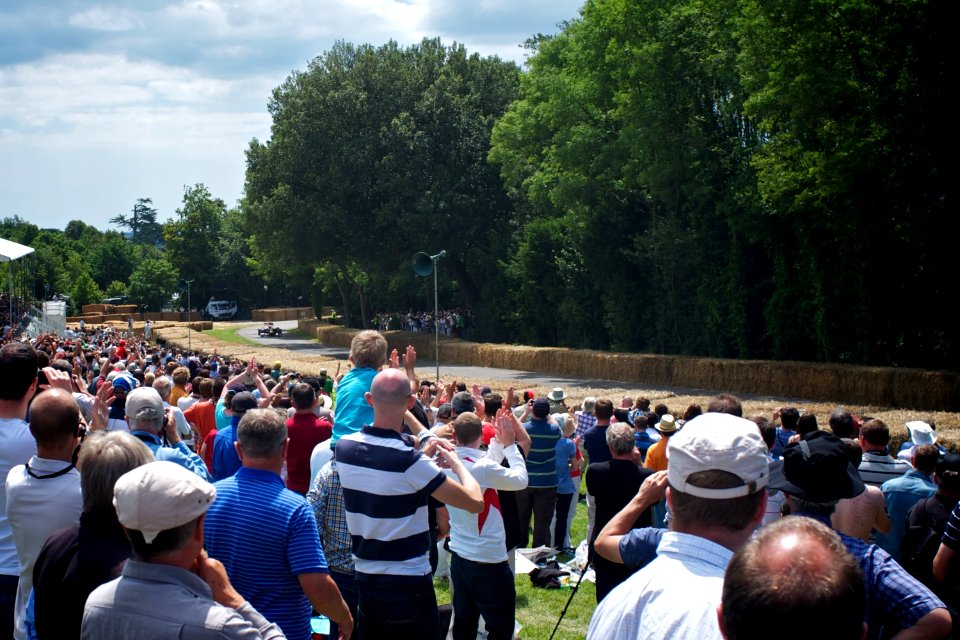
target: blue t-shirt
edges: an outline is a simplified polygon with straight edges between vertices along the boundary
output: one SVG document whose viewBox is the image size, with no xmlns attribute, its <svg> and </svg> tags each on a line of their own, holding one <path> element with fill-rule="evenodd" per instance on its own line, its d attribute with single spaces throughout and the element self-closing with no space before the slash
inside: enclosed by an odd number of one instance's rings
<svg viewBox="0 0 960 640">
<path fill-rule="evenodd" d="M 606 432 L 608 425 L 596 425 L 588 430 L 584 435 L 583 440 L 583 446 L 589 458 L 589 464 L 611 461 L 612 455 L 606 441 Z"/>
<path fill-rule="evenodd" d="M 288 639 L 307 640 L 311 639 L 310 620 L 312 607 L 299 582 L 299 574 L 329 572 L 322 549 L 316 521 L 311 509 L 303 497 L 285 488 L 282 478 L 272 472 L 244 467 L 231 477 L 216 483 L 217 496 L 207 513 L 204 523 L 205 546 L 210 556 L 223 563 L 236 590 L 267 619 L 278 624 Z"/>
<path fill-rule="evenodd" d="M 231 416 L 231 426 L 218 431 L 214 438 L 212 459 L 213 467 L 213 477 L 216 482 L 232 476 L 241 468 L 242 464 L 234 445 L 237 440 L 236 433 L 239 417 Z"/>
<path fill-rule="evenodd" d="M 576 453 L 576 445 L 571 439 L 567 438 L 561 437 L 556 446 L 556 454 L 557 494 L 571 494 L 575 492 L 575 485 L 570 475 L 571 471 L 569 467 L 570 457 L 575 459 Z"/>
<path fill-rule="evenodd" d="M 337 394 L 334 418 L 334 426 L 331 439 L 331 447 L 335 446 L 336 442 L 343 436 L 359 432 L 364 425 L 373 424 L 373 408 L 365 401 L 365 393 L 370 390 L 372 382 L 378 371 L 372 368 L 354 368 L 343 377 L 337 387 Z"/>
<path fill-rule="evenodd" d="M 651 527 L 643 527 L 631 530 L 620 539 L 619 548 L 623 564 L 632 569 L 638 569 L 644 567 L 657 556 L 657 548 L 666 529 Z"/>
</svg>

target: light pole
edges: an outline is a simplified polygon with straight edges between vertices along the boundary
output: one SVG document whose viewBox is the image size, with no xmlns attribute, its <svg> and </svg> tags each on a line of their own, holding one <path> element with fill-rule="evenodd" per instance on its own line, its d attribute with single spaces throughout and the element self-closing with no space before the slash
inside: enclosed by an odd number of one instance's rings
<svg viewBox="0 0 960 640">
<path fill-rule="evenodd" d="M 187 311 L 188 315 L 188 351 L 192 351 L 191 329 L 190 325 L 192 318 L 191 293 L 191 286 L 195 279 L 185 280 L 187 287 L 188 303 L 188 307 Z"/>
<path fill-rule="evenodd" d="M 435 384 L 439 379 L 439 335 L 437 265 L 438 259 L 446 255 L 446 251 L 442 250 L 433 256 L 422 252 L 415 254 L 413 262 L 413 266 L 414 272 L 421 276 L 428 276 L 432 271 L 434 278 L 434 295 L 435 311 L 434 315 L 435 335 L 435 359 L 436 371 Z"/>
</svg>

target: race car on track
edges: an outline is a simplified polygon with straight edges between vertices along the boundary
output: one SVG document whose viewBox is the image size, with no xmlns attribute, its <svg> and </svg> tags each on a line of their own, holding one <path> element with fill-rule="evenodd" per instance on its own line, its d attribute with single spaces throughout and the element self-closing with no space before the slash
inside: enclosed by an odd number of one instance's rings
<svg viewBox="0 0 960 640">
<path fill-rule="evenodd" d="M 282 330 L 278 327 L 274 326 L 273 322 L 265 322 L 263 326 L 258 329 L 258 336 L 282 336 Z"/>
</svg>

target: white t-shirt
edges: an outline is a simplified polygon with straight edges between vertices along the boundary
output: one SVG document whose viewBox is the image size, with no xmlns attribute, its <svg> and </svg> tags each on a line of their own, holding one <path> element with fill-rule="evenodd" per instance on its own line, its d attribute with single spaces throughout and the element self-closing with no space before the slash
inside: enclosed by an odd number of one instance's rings
<svg viewBox="0 0 960 640">
<path fill-rule="evenodd" d="M 479 484 L 484 496 L 484 510 L 479 514 L 448 506 L 451 530 L 450 549 L 462 557 L 478 563 L 493 563 L 506 562 L 508 558 L 505 542 L 506 536 L 496 490 L 519 491 L 527 487 L 528 477 L 525 463 L 516 444 L 505 448 L 498 443 L 491 443 L 488 452 L 462 447 L 457 447 L 457 454 Z M 444 469 L 446 475 L 459 484 L 459 478 L 449 469 Z M 506 456 L 511 467 L 502 467 L 499 462 Z"/>
<path fill-rule="evenodd" d="M 20 640 L 27 639 L 24 616 L 28 599 L 33 587 L 32 573 L 35 562 L 45 541 L 53 532 L 78 522 L 82 507 L 82 499 L 79 473 L 74 467 L 62 475 L 50 478 L 38 478 L 30 475 L 25 465 L 18 465 L 11 470 L 6 479 L 6 511 L 16 547 L 19 563 L 19 582 L 15 610 L 15 622 L 14 637 Z M 30 469 L 35 476 L 45 476 L 62 470 L 70 464 L 61 460 L 50 460 L 33 456 L 29 461 Z"/>
<path fill-rule="evenodd" d="M 36 443 L 26 422 L 21 419 L 0 419 L 0 477 L 5 480 L 12 467 L 26 463 L 36 453 Z M 0 575 L 19 576 L 19 563 L 14 540 L 7 516 L 6 505 L 6 490 L 5 483 L 0 488 Z"/>
</svg>

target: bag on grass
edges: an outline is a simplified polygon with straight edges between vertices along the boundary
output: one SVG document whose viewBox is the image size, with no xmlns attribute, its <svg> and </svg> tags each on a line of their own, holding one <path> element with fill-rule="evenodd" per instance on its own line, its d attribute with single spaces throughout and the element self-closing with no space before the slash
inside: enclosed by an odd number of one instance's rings
<svg viewBox="0 0 960 640">
<path fill-rule="evenodd" d="M 543 567 L 539 567 L 531 571 L 529 575 L 531 582 L 535 587 L 547 589 L 561 589 L 560 577 L 571 574 L 568 571 L 560 569 L 559 564 L 555 561 L 551 561 Z"/>
</svg>

